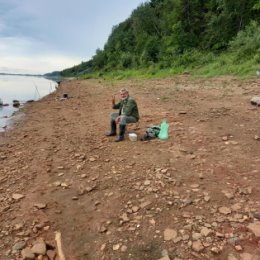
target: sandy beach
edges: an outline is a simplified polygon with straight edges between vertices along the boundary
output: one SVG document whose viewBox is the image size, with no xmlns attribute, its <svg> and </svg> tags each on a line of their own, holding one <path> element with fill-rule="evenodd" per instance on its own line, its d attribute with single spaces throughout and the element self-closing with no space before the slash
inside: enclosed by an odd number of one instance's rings
<svg viewBox="0 0 260 260">
<path fill-rule="evenodd" d="M 58 90 L 38 101 L 26 105 L 21 111 L 27 116 L 15 122 L 14 127 L 0 134 L 0 260 L 27 259 L 57 259 L 58 252 L 55 240 L 55 231 L 61 231 L 63 249 L 67 260 L 175 260 L 199 259 L 226 260 L 260 260 L 260 108 L 250 103 L 251 96 L 259 96 L 260 79 L 237 80 L 232 78 L 198 79 L 190 81 L 187 76 L 159 80 L 136 80 L 108 82 L 100 80 L 75 80 L 62 82 Z M 156 140 L 131 142 L 127 137 L 124 142 L 116 143 L 113 137 L 106 137 L 105 132 L 109 130 L 109 115 L 111 111 L 111 97 L 122 87 L 127 87 L 138 103 L 141 117 L 137 131 L 130 125 L 128 131 L 135 131 L 140 139 L 150 124 L 160 124 L 165 117 L 169 126 L 169 139 L 165 141 Z M 40 241 L 46 248 L 42 253 L 29 251 Z M 62 100 L 64 93 L 68 94 L 68 99 Z M 26 253 L 32 253 L 31 258 Z"/>
</svg>

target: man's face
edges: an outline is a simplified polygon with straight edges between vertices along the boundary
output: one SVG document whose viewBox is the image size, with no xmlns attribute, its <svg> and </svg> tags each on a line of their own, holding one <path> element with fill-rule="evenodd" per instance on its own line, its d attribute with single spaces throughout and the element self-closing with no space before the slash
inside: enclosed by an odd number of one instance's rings
<svg viewBox="0 0 260 260">
<path fill-rule="evenodd" d="M 126 99 L 128 96 L 128 92 L 124 91 L 120 91 L 120 95 L 122 100 Z"/>
</svg>

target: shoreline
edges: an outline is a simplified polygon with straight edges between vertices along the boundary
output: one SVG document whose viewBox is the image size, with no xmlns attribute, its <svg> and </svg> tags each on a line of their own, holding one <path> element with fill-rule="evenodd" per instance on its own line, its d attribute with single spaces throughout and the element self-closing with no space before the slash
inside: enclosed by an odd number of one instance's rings
<svg viewBox="0 0 260 260">
<path fill-rule="evenodd" d="M 45 96 L 56 90 L 57 82 L 53 80 L 42 77 L 18 75 L 0 75 L 0 79 L 1 89 L 0 98 L 5 105 L 0 107 L 0 116 L 1 114 L 0 123 L 0 132 L 4 131 L 4 128 L 8 127 L 10 123 L 9 123 L 18 111 L 32 101 L 36 101 L 41 99 Z"/>
</svg>

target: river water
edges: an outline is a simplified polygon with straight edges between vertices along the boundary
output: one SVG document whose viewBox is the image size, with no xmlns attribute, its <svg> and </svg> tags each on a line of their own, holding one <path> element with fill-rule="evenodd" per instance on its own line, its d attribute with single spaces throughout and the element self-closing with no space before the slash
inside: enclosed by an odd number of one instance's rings
<svg viewBox="0 0 260 260">
<path fill-rule="evenodd" d="M 6 125 L 11 121 L 15 113 L 19 108 L 13 106 L 13 100 L 18 100 L 22 106 L 28 101 L 34 100 L 34 101 L 38 100 L 54 91 L 57 84 L 55 81 L 49 80 L 45 78 L 41 77 L 26 76 L 0 75 L 0 103 L 6 104 L 6 106 L 0 106 L 0 132 L 5 130 Z"/>
</svg>

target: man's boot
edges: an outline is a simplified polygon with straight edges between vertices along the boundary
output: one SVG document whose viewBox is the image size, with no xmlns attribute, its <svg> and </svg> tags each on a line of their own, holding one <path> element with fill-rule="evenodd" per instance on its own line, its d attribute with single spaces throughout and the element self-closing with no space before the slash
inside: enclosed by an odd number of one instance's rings
<svg viewBox="0 0 260 260">
<path fill-rule="evenodd" d="M 116 136 L 116 125 L 115 120 L 111 120 L 111 131 L 108 133 L 106 133 L 106 136 Z"/>
<path fill-rule="evenodd" d="M 119 142 L 124 140 L 125 131 L 126 129 L 126 125 L 119 125 L 120 130 L 118 138 L 114 141 Z"/>
</svg>

